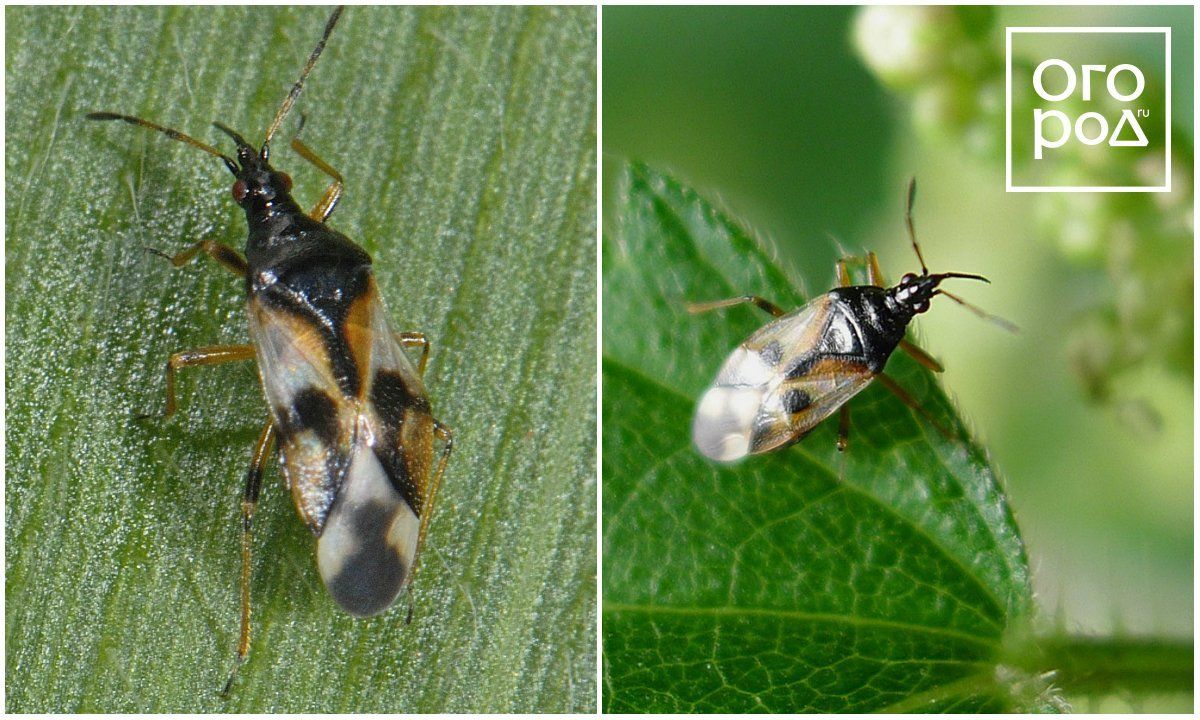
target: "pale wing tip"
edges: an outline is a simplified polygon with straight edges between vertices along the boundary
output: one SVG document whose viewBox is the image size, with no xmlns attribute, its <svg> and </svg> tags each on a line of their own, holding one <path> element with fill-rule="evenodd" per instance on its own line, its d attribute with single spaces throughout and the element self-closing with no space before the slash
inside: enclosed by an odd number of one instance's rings
<svg viewBox="0 0 1200 720">
<path fill-rule="evenodd" d="M 715 386 L 708 390 L 699 403 L 693 420 L 692 431 L 693 442 L 704 456 L 719 462 L 735 462 L 749 454 L 755 418 L 758 413 L 763 394 L 761 388 L 745 387 Z"/>
<path fill-rule="evenodd" d="M 369 617 L 386 611 L 407 585 L 410 577 L 418 521 L 406 505 L 369 502 L 351 509 L 336 506 L 317 544 L 318 568 L 328 592 L 342 609 L 355 617 Z"/>
</svg>

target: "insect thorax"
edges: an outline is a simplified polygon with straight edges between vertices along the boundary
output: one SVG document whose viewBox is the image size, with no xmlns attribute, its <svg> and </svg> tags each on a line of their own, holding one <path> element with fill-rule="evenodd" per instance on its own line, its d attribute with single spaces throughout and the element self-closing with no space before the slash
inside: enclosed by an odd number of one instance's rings
<svg viewBox="0 0 1200 720">
<path fill-rule="evenodd" d="M 874 286 L 852 286 L 832 290 L 827 294 L 837 308 L 831 319 L 831 326 L 841 323 L 850 325 L 861 341 L 863 358 L 874 372 L 881 372 L 886 364 L 889 357 L 905 334 L 906 328 L 913 316 L 909 309 L 891 300 L 886 289 Z"/>
</svg>

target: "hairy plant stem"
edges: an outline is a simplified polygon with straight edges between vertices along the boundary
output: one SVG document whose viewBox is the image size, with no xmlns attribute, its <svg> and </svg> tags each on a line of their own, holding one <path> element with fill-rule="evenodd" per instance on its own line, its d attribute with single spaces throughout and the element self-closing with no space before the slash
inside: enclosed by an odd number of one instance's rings
<svg viewBox="0 0 1200 720">
<path fill-rule="evenodd" d="M 1039 671 L 1054 670 L 1056 674 L 1055 682 L 1069 694 L 1104 694 L 1120 691 L 1163 693 L 1193 692 L 1193 645 L 1190 640 L 1158 637 L 1133 638 L 1070 636 L 1059 635 L 1038 639 L 1039 653 L 1035 661 Z"/>
</svg>

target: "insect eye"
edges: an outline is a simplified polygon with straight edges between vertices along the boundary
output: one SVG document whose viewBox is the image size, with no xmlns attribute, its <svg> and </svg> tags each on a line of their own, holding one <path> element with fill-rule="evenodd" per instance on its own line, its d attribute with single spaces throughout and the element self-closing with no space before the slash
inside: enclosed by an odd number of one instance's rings
<svg viewBox="0 0 1200 720">
<path fill-rule="evenodd" d="M 232 194 L 235 201 L 239 204 L 243 203 L 246 197 L 248 191 L 246 183 L 243 180 L 239 179 L 232 185 Z"/>
<path fill-rule="evenodd" d="M 907 273 L 902 276 L 900 283 L 904 285 L 910 284 L 914 282 L 918 279 L 916 275 L 912 273 Z"/>
<path fill-rule="evenodd" d="M 279 178 L 280 184 L 284 192 L 290 192 L 292 185 L 292 180 L 290 176 L 286 173 L 280 173 Z"/>
<path fill-rule="evenodd" d="M 928 300 L 922 300 L 914 306 L 915 313 L 924 313 L 929 309 L 930 305 Z"/>
</svg>

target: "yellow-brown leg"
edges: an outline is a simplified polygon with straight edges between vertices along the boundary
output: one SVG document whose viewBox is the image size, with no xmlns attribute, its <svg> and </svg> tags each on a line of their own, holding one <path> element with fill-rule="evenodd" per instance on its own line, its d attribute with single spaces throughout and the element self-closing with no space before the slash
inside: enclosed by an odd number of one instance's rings
<svg viewBox="0 0 1200 720">
<path fill-rule="evenodd" d="M 853 283 L 847 265 L 849 258 L 842 258 L 835 264 L 836 279 L 838 287 L 850 287 Z"/>
<path fill-rule="evenodd" d="M 848 404 L 843 404 L 839 412 L 839 422 L 837 444 L 837 450 L 844 453 L 848 446 L 849 430 L 850 412 Z"/>
<path fill-rule="evenodd" d="M 895 380 L 883 373 L 875 374 L 875 379 L 898 398 L 906 405 L 920 414 L 946 438 L 952 440 L 956 437 L 946 428 L 929 414 L 911 394 L 898 384 Z"/>
<path fill-rule="evenodd" d="M 866 266 L 868 277 L 868 284 L 877 287 L 887 287 L 886 281 L 881 270 L 876 254 L 872 251 L 868 251 L 865 259 L 857 256 L 849 256 L 841 258 L 836 265 L 836 275 L 839 288 L 852 286 L 853 282 L 848 269 L 850 264 Z"/>
<path fill-rule="evenodd" d="M 721 300 L 698 303 L 688 303 L 687 308 L 688 312 L 695 314 L 746 303 L 751 303 L 777 318 L 787 313 L 784 310 L 772 303 L 760 297 L 752 295 L 745 295 L 737 297 Z"/>
<path fill-rule="evenodd" d="M 250 467 L 247 472 L 242 507 L 241 560 L 242 558 L 240 593 L 241 602 L 240 633 L 233 667 L 221 694 L 227 697 L 239 669 L 247 657 L 250 643 L 250 621 L 251 609 L 250 600 L 251 562 L 251 528 L 259 497 L 264 469 L 275 439 L 275 430 L 272 422 L 268 421 L 261 432 L 255 447 Z"/>
<path fill-rule="evenodd" d="M 867 267 L 869 284 L 879 287 L 886 287 L 888 286 L 881 269 L 876 254 L 872 251 L 868 251 L 867 258 Z"/>
<path fill-rule="evenodd" d="M 395 338 L 402 348 L 407 348 L 420 346 L 422 350 L 418 365 L 418 369 L 419 375 L 423 377 L 430 352 L 430 344 L 424 333 L 418 332 L 399 332 L 394 334 Z"/>
<path fill-rule="evenodd" d="M 228 270 L 241 277 L 245 277 L 247 270 L 247 264 L 244 258 L 235 250 L 214 240 L 202 240 L 172 256 L 162 251 L 147 246 L 146 250 L 170 261 L 176 268 L 185 264 L 195 257 L 201 251 L 207 254 Z"/>
<path fill-rule="evenodd" d="M 413 578 L 420 563 L 421 551 L 433 513 L 437 495 L 453 446 L 453 438 L 451 430 L 439 421 L 434 420 L 434 434 L 445 444 L 437 467 L 430 480 L 422 500 L 422 506 L 417 546 L 412 573 Z"/>
<path fill-rule="evenodd" d="M 331 166 L 320 158 L 297 137 L 292 140 L 291 147 L 303 158 L 332 178 L 334 182 L 327 188 L 321 199 L 308 214 L 310 218 L 323 222 L 331 215 L 343 192 L 344 184 L 342 176 Z"/>
<path fill-rule="evenodd" d="M 222 345 L 210 346 L 174 353 L 169 358 L 166 371 L 166 385 L 167 401 L 163 417 L 168 418 L 173 415 L 177 407 L 175 391 L 175 371 L 181 368 L 205 365 L 211 365 L 253 359 L 254 355 L 253 345 Z M 139 418 L 149 418 L 152 414 L 142 414 Z"/>
<path fill-rule="evenodd" d="M 911 342 L 905 339 L 901 339 L 899 343 L 899 348 L 908 354 L 923 366 L 935 372 L 943 372 L 944 368 L 938 361 L 924 351 L 918 346 Z"/>
</svg>

